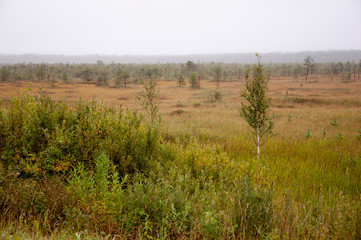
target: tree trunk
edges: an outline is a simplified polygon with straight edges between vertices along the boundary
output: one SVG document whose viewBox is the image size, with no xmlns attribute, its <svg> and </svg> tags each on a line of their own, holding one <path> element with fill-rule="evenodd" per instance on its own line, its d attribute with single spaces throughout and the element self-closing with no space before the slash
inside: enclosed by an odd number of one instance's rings
<svg viewBox="0 0 361 240">
<path fill-rule="evenodd" d="M 307 79 L 309 74 L 310 64 L 308 64 L 307 67 L 307 74 L 306 72 L 305 82 L 307 82 Z"/>
<path fill-rule="evenodd" d="M 260 156 L 260 137 L 259 133 L 260 135 L 259 125 L 257 128 L 257 160 L 259 160 Z"/>
<path fill-rule="evenodd" d="M 256 142 L 257 146 L 257 160 L 259 160 L 260 156 L 260 125 L 259 116 L 259 112 L 257 112 L 257 130 L 256 128 L 257 134 L 257 144 Z"/>
<path fill-rule="evenodd" d="M 354 82 L 356 82 L 356 67 L 354 64 L 353 72 L 354 78 Z"/>
</svg>

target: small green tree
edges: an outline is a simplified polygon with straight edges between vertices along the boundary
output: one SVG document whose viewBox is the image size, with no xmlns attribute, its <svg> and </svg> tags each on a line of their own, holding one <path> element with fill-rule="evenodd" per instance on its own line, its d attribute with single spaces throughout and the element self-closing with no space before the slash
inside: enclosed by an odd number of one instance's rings
<svg viewBox="0 0 361 240">
<path fill-rule="evenodd" d="M 108 73 L 106 69 L 101 70 L 98 74 L 97 79 L 97 85 L 99 86 L 104 85 L 102 86 L 106 86 L 108 81 Z"/>
<path fill-rule="evenodd" d="M 196 71 L 197 66 L 196 65 L 193 61 L 187 61 L 186 65 L 185 65 L 187 76 L 190 76 L 191 73 Z"/>
<path fill-rule="evenodd" d="M 156 89 L 157 83 L 153 78 L 152 80 L 147 83 L 144 83 L 144 91 L 143 91 L 138 95 L 140 95 L 137 99 L 145 110 L 149 116 L 150 124 L 152 128 L 157 121 L 159 123 L 161 119 L 160 119 L 158 103 L 157 101 L 158 95 L 158 90 Z"/>
<path fill-rule="evenodd" d="M 115 86 L 119 87 L 121 84 L 122 78 L 121 80 L 122 76 L 122 70 L 120 69 L 118 69 L 115 74 Z"/>
<path fill-rule="evenodd" d="M 200 87 L 197 80 L 196 75 L 193 71 L 190 75 L 189 81 L 191 88 L 196 89 Z"/>
<path fill-rule="evenodd" d="M 223 80 L 226 81 L 228 77 L 228 73 L 225 69 L 223 72 Z"/>
<path fill-rule="evenodd" d="M 182 74 L 178 74 L 177 79 L 178 83 L 178 87 L 181 87 L 185 85 L 185 81 L 183 75 Z"/>
<path fill-rule="evenodd" d="M 309 56 L 305 59 L 304 60 L 304 65 L 306 69 L 305 83 L 306 81 L 307 83 L 308 76 L 310 71 L 314 66 L 314 61 L 312 57 L 310 56 Z"/>
<path fill-rule="evenodd" d="M 91 74 L 92 75 L 91 69 L 88 67 L 86 68 L 81 72 L 81 76 L 86 82 L 87 83 L 89 84 L 92 78 Z"/>
<path fill-rule="evenodd" d="M 8 81 L 10 77 L 10 72 L 6 66 L 3 66 L 0 70 L 0 81 Z"/>
<path fill-rule="evenodd" d="M 55 86 L 55 82 L 56 82 L 55 78 L 55 74 L 53 72 L 51 76 L 51 81 L 52 85 L 51 85 L 53 89 Z"/>
<path fill-rule="evenodd" d="M 214 77 L 217 84 L 216 88 L 218 89 L 221 76 L 222 72 L 221 68 L 222 67 L 218 66 L 214 69 Z"/>
<path fill-rule="evenodd" d="M 62 79 L 64 83 L 68 83 L 69 79 L 69 78 L 67 73 L 64 69 L 61 74 L 61 79 Z"/>
<path fill-rule="evenodd" d="M 259 160 L 260 154 L 260 149 L 263 144 L 272 136 L 272 130 L 274 125 L 269 116 L 268 110 L 270 105 L 270 98 L 265 95 L 268 89 L 268 76 L 265 72 L 263 66 L 260 62 L 260 55 L 256 54 L 258 60 L 258 64 L 255 64 L 253 67 L 246 69 L 245 79 L 246 83 L 244 92 L 240 96 L 246 100 L 247 104 L 242 103 L 241 108 L 240 116 L 244 118 L 253 130 L 255 138 L 255 142 L 257 147 L 257 157 Z"/>
<path fill-rule="evenodd" d="M 119 86 L 122 84 L 125 87 L 127 87 L 127 81 L 130 77 L 130 75 L 128 71 L 124 70 L 118 70 L 116 74 L 116 85 Z"/>
<path fill-rule="evenodd" d="M 35 74 L 38 79 L 39 80 L 41 80 L 45 79 L 46 75 L 46 68 L 45 64 L 39 64 L 41 65 L 37 65 L 37 70 L 36 68 Z"/>
<path fill-rule="evenodd" d="M 130 77 L 130 75 L 128 71 L 123 71 L 122 77 L 123 81 L 124 87 L 127 87 L 127 81 Z"/>
</svg>

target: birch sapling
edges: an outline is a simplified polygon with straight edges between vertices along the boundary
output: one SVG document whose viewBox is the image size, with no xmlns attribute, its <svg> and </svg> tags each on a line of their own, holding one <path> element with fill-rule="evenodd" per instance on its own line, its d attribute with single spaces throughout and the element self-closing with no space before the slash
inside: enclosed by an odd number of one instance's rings
<svg viewBox="0 0 361 240">
<path fill-rule="evenodd" d="M 269 115 L 270 98 L 266 96 L 268 89 L 268 75 L 266 74 L 262 64 L 260 62 L 260 55 L 256 54 L 259 62 L 246 70 L 245 77 L 246 84 L 243 93 L 241 93 L 241 97 L 244 98 L 246 103 L 241 103 L 241 109 L 240 116 L 244 118 L 253 130 L 254 137 L 255 143 L 257 147 L 257 159 L 261 158 L 260 157 L 260 149 L 263 144 L 272 136 L 272 132 L 274 124 L 270 118 Z"/>
</svg>

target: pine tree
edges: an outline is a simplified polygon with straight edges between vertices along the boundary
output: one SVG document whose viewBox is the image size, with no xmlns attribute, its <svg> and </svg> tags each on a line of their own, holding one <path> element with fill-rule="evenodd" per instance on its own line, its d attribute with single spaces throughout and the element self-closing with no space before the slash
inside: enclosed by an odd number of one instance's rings
<svg viewBox="0 0 361 240">
<path fill-rule="evenodd" d="M 200 88 L 200 87 L 197 80 L 197 79 L 196 75 L 193 71 L 190 75 L 189 81 L 191 88 L 196 89 Z"/>
</svg>

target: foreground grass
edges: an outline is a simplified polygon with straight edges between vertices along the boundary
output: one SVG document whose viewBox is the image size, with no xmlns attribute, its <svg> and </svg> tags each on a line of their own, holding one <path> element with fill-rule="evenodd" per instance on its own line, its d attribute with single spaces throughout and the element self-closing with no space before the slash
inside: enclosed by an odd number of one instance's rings
<svg viewBox="0 0 361 240">
<path fill-rule="evenodd" d="M 237 94 L 225 89 L 223 102 L 212 102 L 209 97 L 213 91 L 205 90 L 188 91 L 185 100 L 164 100 L 161 104 L 163 120 L 159 135 L 149 139 L 147 124 L 130 113 L 119 118 L 116 112 L 96 103 L 76 104 L 78 113 L 72 116 L 71 106 L 62 105 L 62 115 L 53 127 L 54 132 L 43 135 L 42 131 L 29 131 L 36 122 L 26 120 L 24 130 L 26 149 L 14 154 L 4 150 L 8 146 L 2 143 L 2 163 L 0 185 L 2 201 L 1 238 L 105 239 L 122 238 L 135 239 L 165 238 L 248 239 L 356 239 L 360 236 L 361 210 L 361 153 L 359 136 L 360 122 L 359 108 L 341 105 L 302 105 L 295 103 L 287 108 L 272 107 L 276 124 L 276 135 L 262 147 L 260 161 L 255 160 L 255 147 L 246 125 L 238 116 Z M 49 101 L 40 100 L 41 105 L 32 100 L 28 106 L 25 101 L 18 101 L 13 110 L 26 109 L 32 117 L 49 110 Z M 119 139 L 123 139 L 133 147 L 134 136 L 140 144 L 146 139 L 153 141 L 154 156 L 145 147 L 138 153 L 129 153 Z M 33 138 L 45 136 L 50 145 L 37 143 Z M 4 105 L 1 115 L 6 117 L 11 109 Z M 11 176 L 20 166 L 23 174 L 18 177 Z M 48 156 L 48 161 L 42 166 L 39 156 Z M 29 149 L 40 146 L 44 147 L 31 154 Z M 117 135 L 115 129 L 122 129 L 125 134 Z M 147 156 L 147 161 L 142 162 L 140 155 Z M 139 128 L 133 129 L 135 123 L 140 123 Z M 55 120 L 60 114 L 50 115 Z M 42 167 L 48 172 L 42 176 Z M 181 90 L 171 88 L 173 93 Z M 138 149 L 129 148 L 132 152 Z"/>
</svg>

